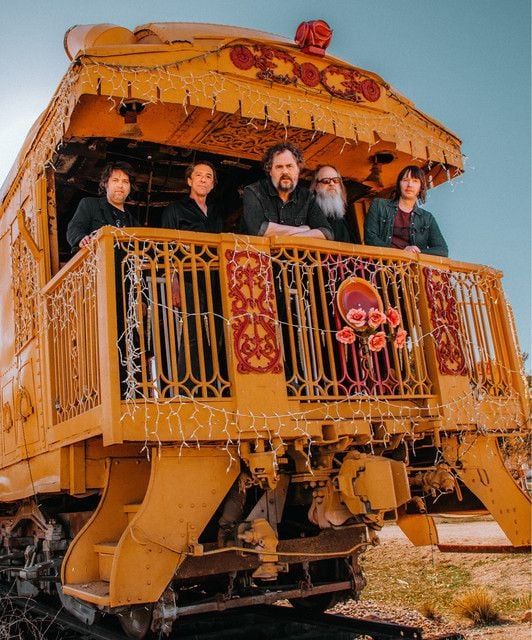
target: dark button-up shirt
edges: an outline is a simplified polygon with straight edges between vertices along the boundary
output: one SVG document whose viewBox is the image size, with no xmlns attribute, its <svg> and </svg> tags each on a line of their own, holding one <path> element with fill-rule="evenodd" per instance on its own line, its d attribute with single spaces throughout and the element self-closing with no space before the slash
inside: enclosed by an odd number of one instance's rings
<svg viewBox="0 0 532 640">
<path fill-rule="evenodd" d="M 331 227 L 311 192 L 304 187 L 297 185 L 294 191 L 290 194 L 290 198 L 285 202 L 280 198 L 276 189 L 268 177 L 244 188 L 243 205 L 243 213 L 241 225 L 241 231 L 247 235 L 263 236 L 270 222 L 297 227 L 306 225 L 313 229 L 319 229 L 324 235 L 326 239 L 333 240 L 333 233 Z"/>
<path fill-rule="evenodd" d="M 360 244 L 360 239 L 358 231 L 355 225 L 350 225 L 345 218 L 340 218 L 342 219 L 328 217 L 327 219 L 333 231 L 333 239 L 336 241 L 349 243 Z"/>
<path fill-rule="evenodd" d="M 215 203 L 207 203 L 207 216 L 202 210 L 195 201 L 188 195 L 181 199 L 167 206 L 163 212 L 161 224 L 163 228 L 192 231 L 218 233 L 222 231 L 223 225 L 223 221 L 219 209 Z"/>
</svg>

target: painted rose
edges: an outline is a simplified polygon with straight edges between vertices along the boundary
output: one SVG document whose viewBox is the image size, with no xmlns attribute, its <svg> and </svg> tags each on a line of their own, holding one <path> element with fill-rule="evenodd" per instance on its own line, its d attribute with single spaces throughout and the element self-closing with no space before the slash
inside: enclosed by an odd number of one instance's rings
<svg viewBox="0 0 532 640">
<path fill-rule="evenodd" d="M 386 315 L 376 308 L 372 308 L 368 313 L 368 324 L 371 328 L 376 329 L 386 321 Z"/>
<path fill-rule="evenodd" d="M 393 308 L 389 308 L 386 314 L 388 322 L 392 328 L 399 326 L 401 318 L 400 314 L 397 309 Z"/>
<path fill-rule="evenodd" d="M 371 351 L 376 352 L 382 350 L 386 343 L 386 335 L 384 331 L 379 331 L 372 335 L 368 339 L 368 346 Z"/>
<path fill-rule="evenodd" d="M 354 331 L 349 327 L 345 326 L 343 329 L 339 330 L 336 334 L 336 339 L 340 342 L 344 344 L 351 344 L 356 340 L 356 335 Z"/>
<path fill-rule="evenodd" d="M 402 329 L 398 329 L 397 334 L 396 334 L 394 343 L 397 348 L 401 348 L 404 347 L 406 340 L 407 334 L 406 330 Z"/>
<path fill-rule="evenodd" d="M 361 328 L 365 326 L 366 322 L 366 313 L 363 309 L 359 308 L 351 308 L 347 313 L 347 321 L 353 326 L 357 328 Z"/>
</svg>

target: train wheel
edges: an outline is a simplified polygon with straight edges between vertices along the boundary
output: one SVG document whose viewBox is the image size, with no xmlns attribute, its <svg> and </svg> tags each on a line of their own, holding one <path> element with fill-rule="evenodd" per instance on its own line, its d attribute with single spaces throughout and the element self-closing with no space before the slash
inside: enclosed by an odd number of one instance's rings
<svg viewBox="0 0 532 640">
<path fill-rule="evenodd" d="M 128 637 L 137 640 L 141 640 L 147 637 L 150 631 L 152 619 L 153 605 L 140 605 L 142 606 L 131 607 L 117 614 L 117 617 L 124 632 Z"/>
</svg>

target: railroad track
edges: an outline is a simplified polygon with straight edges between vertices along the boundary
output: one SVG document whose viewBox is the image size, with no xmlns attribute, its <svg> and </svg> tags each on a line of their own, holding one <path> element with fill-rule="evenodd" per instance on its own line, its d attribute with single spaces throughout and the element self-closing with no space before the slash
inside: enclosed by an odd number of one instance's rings
<svg viewBox="0 0 532 640">
<path fill-rule="evenodd" d="M 424 636 L 421 628 L 395 624 L 388 622 L 355 618 L 273 605 L 258 605 L 225 611 L 186 616 L 177 621 L 170 639 L 189 640 L 248 640 L 251 635 L 254 640 L 269 640 L 280 638 L 287 640 L 355 640 L 359 638 L 369 638 L 376 640 L 463 640 L 463 636 L 457 633 L 437 636 Z M 1 591 L 0 598 L 9 598 L 9 607 L 25 612 L 23 618 L 31 622 L 18 633 L 6 637 L 19 637 L 29 640 L 48 638 L 86 640 L 126 640 L 126 635 L 105 624 L 85 625 L 60 608 L 30 598 L 17 596 Z M 3 624 L 4 614 L 0 619 Z"/>
</svg>

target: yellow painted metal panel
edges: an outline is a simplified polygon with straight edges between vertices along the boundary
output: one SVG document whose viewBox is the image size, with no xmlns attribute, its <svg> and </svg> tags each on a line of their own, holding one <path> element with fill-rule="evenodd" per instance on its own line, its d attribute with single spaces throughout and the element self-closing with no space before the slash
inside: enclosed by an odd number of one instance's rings
<svg viewBox="0 0 532 640">
<path fill-rule="evenodd" d="M 239 473 L 239 464 L 231 461 L 227 453 L 206 447 L 199 450 L 165 448 L 153 451 L 150 483 L 141 507 L 122 536 L 115 552 L 110 582 L 109 606 L 126 605 L 133 602 L 154 602 L 160 597 L 178 567 L 185 558 L 184 552 L 195 543 Z M 200 477 L 202 482 L 191 484 L 188 479 Z M 137 580 L 131 581 L 132 574 L 139 576 Z"/>
<path fill-rule="evenodd" d="M 503 462 L 496 437 L 474 433 L 467 436 L 463 435 L 458 446 L 456 438 L 442 439 L 444 456 L 449 463 L 454 466 L 455 471 L 468 488 L 481 500 L 514 546 L 530 546 L 532 521 L 531 498 L 518 485 Z"/>
</svg>

